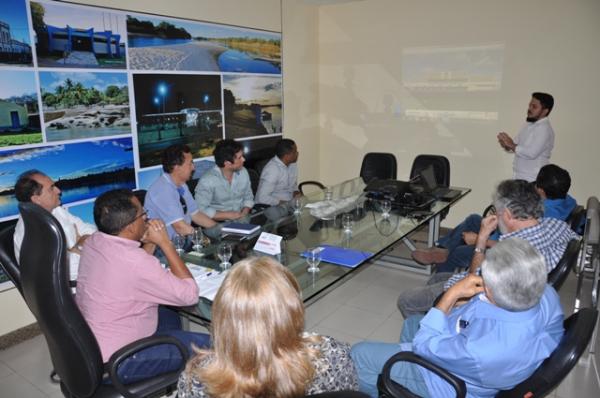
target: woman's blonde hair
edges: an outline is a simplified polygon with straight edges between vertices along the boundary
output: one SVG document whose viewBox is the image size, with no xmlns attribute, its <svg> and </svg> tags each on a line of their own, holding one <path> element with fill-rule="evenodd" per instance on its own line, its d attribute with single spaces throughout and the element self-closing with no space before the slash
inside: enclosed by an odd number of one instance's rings
<svg viewBox="0 0 600 398">
<path fill-rule="evenodd" d="M 199 367 L 193 371 L 209 395 L 215 397 L 287 397 L 302 396 L 314 373 L 312 362 L 318 351 L 308 348 L 307 343 L 313 339 L 303 337 L 304 321 L 304 308 L 298 283 L 292 273 L 273 259 L 266 257 L 254 258 L 239 261 L 224 281 L 214 301 L 212 309 L 212 327 L 213 351 L 199 351 L 199 356 L 192 362 L 197 364 L 206 355 L 214 356 L 205 367 Z M 195 366 L 191 363 L 188 368 Z"/>
</svg>

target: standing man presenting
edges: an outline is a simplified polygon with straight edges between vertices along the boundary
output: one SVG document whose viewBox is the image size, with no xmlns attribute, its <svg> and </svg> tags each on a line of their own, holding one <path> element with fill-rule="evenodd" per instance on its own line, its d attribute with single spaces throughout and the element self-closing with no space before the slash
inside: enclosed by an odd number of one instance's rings
<svg viewBox="0 0 600 398">
<path fill-rule="evenodd" d="M 497 137 L 501 147 L 507 151 L 514 153 L 513 170 L 513 179 L 525 179 L 530 182 L 535 181 L 537 175 L 541 167 L 549 163 L 552 150 L 554 146 L 554 132 L 549 122 L 548 117 L 554 105 L 554 99 L 550 94 L 538 92 L 534 92 L 530 101 L 527 114 L 527 123 L 523 126 L 514 140 L 506 132 L 500 132 Z"/>
<path fill-rule="evenodd" d="M 147 210 L 150 218 L 162 220 L 167 226 L 168 235 L 172 238 L 175 234 L 188 235 L 193 233 L 192 221 L 203 227 L 213 227 L 216 223 L 199 210 L 186 183 L 191 177 L 195 169 L 190 148 L 186 145 L 176 144 L 166 148 L 162 154 L 162 161 L 163 173 L 149 188 L 145 198 L 144 206 Z"/>
<path fill-rule="evenodd" d="M 298 189 L 297 179 L 298 177 L 297 160 L 299 154 L 295 142 L 290 139 L 281 139 L 276 146 L 276 154 L 265 166 L 262 171 L 255 199 L 258 204 L 277 205 L 281 202 L 285 202 L 290 201 L 293 197 L 301 195 Z"/>
</svg>

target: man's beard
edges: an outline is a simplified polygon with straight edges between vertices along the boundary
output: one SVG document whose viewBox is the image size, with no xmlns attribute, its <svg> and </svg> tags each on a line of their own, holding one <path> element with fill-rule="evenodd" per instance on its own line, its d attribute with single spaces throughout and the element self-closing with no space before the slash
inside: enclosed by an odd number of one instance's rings
<svg viewBox="0 0 600 398">
<path fill-rule="evenodd" d="M 529 115 L 526 119 L 527 122 L 532 123 L 537 122 L 539 119 L 539 117 L 529 117 Z"/>
</svg>

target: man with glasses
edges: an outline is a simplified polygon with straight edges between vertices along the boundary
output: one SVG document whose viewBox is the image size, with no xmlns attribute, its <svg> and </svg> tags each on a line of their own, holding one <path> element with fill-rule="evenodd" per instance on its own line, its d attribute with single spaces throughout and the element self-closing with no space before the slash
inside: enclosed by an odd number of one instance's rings
<svg viewBox="0 0 600 398">
<path fill-rule="evenodd" d="M 165 222 L 155 219 L 149 220 L 138 198 L 130 190 L 112 190 L 104 193 L 97 198 L 94 207 L 94 218 L 99 230 L 86 240 L 86 247 L 82 254 L 77 289 L 76 302 L 97 340 L 104 362 L 108 361 L 112 354 L 129 343 L 153 335 L 167 335 L 175 337 L 184 344 L 192 355 L 192 343 L 201 348 L 209 345 L 209 335 L 184 331 L 177 313 L 159 305 L 180 306 L 196 305 L 199 297 L 198 287 L 190 272 L 174 248 L 166 231 Z M 123 362 L 117 372 L 121 380 L 126 384 L 174 370 L 178 367 L 180 356 L 178 351 L 173 345 L 158 345 L 140 351 Z M 163 253 L 170 268 L 164 270 L 157 258 L 152 255 L 157 246 Z"/>
<path fill-rule="evenodd" d="M 243 155 L 243 148 L 241 144 L 230 138 L 217 143 L 213 153 L 216 165 L 213 169 L 208 171 L 201 177 L 195 190 L 195 199 L 200 210 L 214 220 L 219 221 L 239 219 L 248 215 L 254 204 L 254 200 L 249 176 L 247 170 L 243 167 L 245 159 Z"/>
<path fill-rule="evenodd" d="M 50 177 L 38 170 L 28 170 L 20 175 L 15 185 L 15 195 L 18 201 L 22 203 L 29 202 L 35 203 L 51 213 L 58 220 L 62 227 L 65 234 L 68 251 L 68 259 L 70 275 L 70 280 L 76 280 L 77 276 L 81 251 L 82 247 L 88 236 L 96 231 L 96 227 L 71 214 L 67 209 L 61 206 L 61 191 Z M 15 229 L 13 240 L 14 244 L 15 256 L 18 262 L 20 255 L 20 250 L 24 234 L 24 225 L 22 220 L 19 216 Z"/>
<path fill-rule="evenodd" d="M 579 237 L 565 222 L 554 218 L 547 218 L 543 217 L 544 208 L 542 199 L 532 184 L 524 180 L 505 180 L 499 184 L 494 195 L 493 203 L 498 213 L 485 217 L 481 222 L 481 226 L 475 240 L 475 245 L 470 263 L 463 264 L 469 267 L 468 271 L 456 274 L 449 272 L 442 272 L 434 274 L 424 287 L 406 290 L 400 294 L 397 304 L 404 317 L 426 312 L 432 305 L 435 299 L 445 290 L 469 274 L 479 274 L 479 268 L 485 257 L 485 253 L 490 236 L 498 227 L 501 233 L 499 240 L 516 237 L 526 240 L 544 256 L 547 272 L 551 271 L 558 263 L 571 239 L 575 239 Z"/>
<path fill-rule="evenodd" d="M 161 219 L 167 226 L 168 235 L 172 238 L 175 234 L 184 235 L 190 235 L 195 231 L 192 222 L 203 227 L 213 227 L 216 223 L 200 211 L 186 183 L 192 176 L 195 169 L 190 148 L 186 145 L 180 144 L 174 144 L 165 149 L 162 154 L 162 162 L 163 174 L 150 186 L 146 195 L 144 204 L 150 218 Z"/>
</svg>

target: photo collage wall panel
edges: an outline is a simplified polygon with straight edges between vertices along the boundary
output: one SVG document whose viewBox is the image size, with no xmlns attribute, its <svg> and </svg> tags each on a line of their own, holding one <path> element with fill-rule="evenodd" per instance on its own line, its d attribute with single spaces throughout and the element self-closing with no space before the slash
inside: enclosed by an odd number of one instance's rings
<svg viewBox="0 0 600 398">
<path fill-rule="evenodd" d="M 212 152 L 217 141 L 226 138 L 240 140 L 268 138 L 283 134 L 282 109 L 281 33 L 227 25 L 43 0 L 4 0 L 0 12 L 0 179 L 0 222 L 11 220 L 19 215 L 13 186 L 19 174 L 29 169 L 38 169 L 49 175 L 62 191 L 62 202 L 74 213 L 91 222 L 93 199 L 106 190 L 117 188 L 146 188 L 161 174 L 160 153 L 170 144 L 185 143 L 192 149 L 197 169 L 195 177 L 212 166 Z"/>
</svg>

